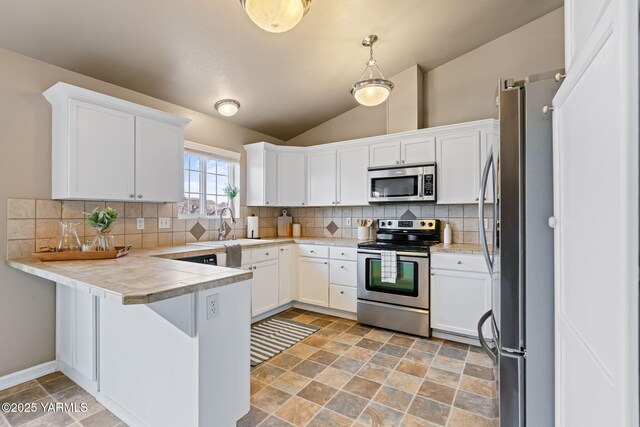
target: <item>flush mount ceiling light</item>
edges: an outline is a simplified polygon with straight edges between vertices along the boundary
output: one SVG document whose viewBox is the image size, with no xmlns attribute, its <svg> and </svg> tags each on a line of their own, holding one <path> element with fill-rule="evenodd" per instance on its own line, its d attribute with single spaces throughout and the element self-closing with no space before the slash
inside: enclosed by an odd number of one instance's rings
<svg viewBox="0 0 640 427">
<path fill-rule="evenodd" d="M 297 25 L 308 11 L 311 4 L 311 0 L 238 0 L 250 18 L 256 25 L 264 30 L 274 33 L 282 33 L 290 30 Z"/>
<path fill-rule="evenodd" d="M 238 111 L 240 107 L 240 103 L 238 101 L 231 99 L 224 99 L 215 103 L 214 108 L 222 115 L 228 117 L 235 115 Z"/>
<path fill-rule="evenodd" d="M 362 45 L 370 48 L 370 58 L 366 63 L 366 67 L 359 80 L 351 86 L 350 92 L 361 105 L 368 106 L 375 106 L 384 102 L 388 97 L 394 86 L 392 82 L 386 79 L 377 65 L 376 61 L 373 57 L 373 45 L 379 38 L 375 35 L 369 35 L 362 40 Z M 377 72 L 378 78 L 373 72 Z"/>
</svg>

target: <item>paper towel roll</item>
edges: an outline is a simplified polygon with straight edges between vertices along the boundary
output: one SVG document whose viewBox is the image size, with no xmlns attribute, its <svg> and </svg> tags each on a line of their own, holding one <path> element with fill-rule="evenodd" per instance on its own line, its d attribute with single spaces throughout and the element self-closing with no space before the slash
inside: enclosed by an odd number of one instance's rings
<svg viewBox="0 0 640 427">
<path fill-rule="evenodd" d="M 294 223 L 293 226 L 293 237 L 300 237 L 301 235 L 301 224 L 297 223 Z"/>
<path fill-rule="evenodd" d="M 259 217 L 255 216 L 249 216 L 251 217 L 247 217 L 247 238 L 259 238 Z"/>
</svg>

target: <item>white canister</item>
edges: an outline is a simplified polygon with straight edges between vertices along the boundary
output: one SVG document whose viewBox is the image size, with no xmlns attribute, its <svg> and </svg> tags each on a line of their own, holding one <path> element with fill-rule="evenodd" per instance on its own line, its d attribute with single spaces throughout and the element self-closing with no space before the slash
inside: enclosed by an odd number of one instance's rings
<svg viewBox="0 0 640 427">
<path fill-rule="evenodd" d="M 370 238 L 370 227 L 360 226 L 357 229 L 357 236 L 358 240 L 369 240 Z"/>
<path fill-rule="evenodd" d="M 444 242 L 442 242 L 446 245 L 451 244 L 452 242 L 452 231 L 450 226 L 448 222 L 447 222 L 444 229 L 444 239 L 443 237 Z"/>
<path fill-rule="evenodd" d="M 298 223 L 293 223 L 293 237 L 300 237 L 301 235 L 301 225 Z"/>
</svg>

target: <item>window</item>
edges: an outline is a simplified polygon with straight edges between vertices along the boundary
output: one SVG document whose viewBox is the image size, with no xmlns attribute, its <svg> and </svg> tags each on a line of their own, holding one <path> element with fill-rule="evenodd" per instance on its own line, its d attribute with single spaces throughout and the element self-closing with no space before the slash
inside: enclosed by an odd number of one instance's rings
<svg viewBox="0 0 640 427">
<path fill-rule="evenodd" d="M 224 190 L 229 185 L 238 187 L 239 163 L 240 154 L 211 147 L 185 141 L 184 161 L 184 191 L 183 200 L 179 206 L 179 213 L 185 217 L 213 216 L 218 214 L 224 207 L 231 207 L 237 213 L 238 196 L 231 202 Z"/>
</svg>

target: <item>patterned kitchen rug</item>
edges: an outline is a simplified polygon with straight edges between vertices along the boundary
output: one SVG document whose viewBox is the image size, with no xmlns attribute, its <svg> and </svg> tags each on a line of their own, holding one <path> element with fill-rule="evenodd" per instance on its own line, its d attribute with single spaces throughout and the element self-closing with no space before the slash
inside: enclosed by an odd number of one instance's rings
<svg viewBox="0 0 640 427">
<path fill-rule="evenodd" d="M 257 324 L 251 328 L 251 366 L 255 366 L 267 360 L 319 330 L 319 328 L 287 319 L 277 317 Z"/>
</svg>

